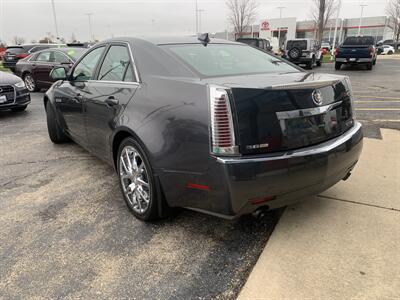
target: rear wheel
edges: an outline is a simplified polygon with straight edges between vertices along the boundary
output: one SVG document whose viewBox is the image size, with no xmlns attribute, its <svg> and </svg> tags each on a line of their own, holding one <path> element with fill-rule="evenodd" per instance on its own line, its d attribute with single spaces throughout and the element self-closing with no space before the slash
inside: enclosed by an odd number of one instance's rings
<svg viewBox="0 0 400 300">
<path fill-rule="evenodd" d="M 47 122 L 48 133 L 51 141 L 56 144 L 64 143 L 69 141 L 69 138 L 68 138 L 60 127 L 56 119 L 54 109 L 50 103 L 48 101 L 45 108 L 46 112 Z"/>
<path fill-rule="evenodd" d="M 394 52 L 390 50 L 389 52 L 388 50 L 388 55 L 392 55 L 393 53 Z"/>
<path fill-rule="evenodd" d="M 335 70 L 340 70 L 342 64 L 338 62 L 335 62 Z"/>
<path fill-rule="evenodd" d="M 145 221 L 149 221 L 157 219 L 164 215 L 166 205 L 159 187 L 157 189 L 157 183 L 155 178 L 149 161 L 141 145 L 134 139 L 130 137 L 124 140 L 119 147 L 117 159 L 117 170 L 120 180 L 120 186 L 126 203 L 131 212 L 139 219 Z"/>
<path fill-rule="evenodd" d="M 27 105 L 23 106 L 17 107 L 14 108 L 11 108 L 12 111 L 16 112 L 20 112 L 25 111 L 25 110 L 27 107 Z"/>
<path fill-rule="evenodd" d="M 35 92 L 39 91 L 39 90 L 35 81 L 33 77 L 30 73 L 28 73 L 23 76 L 23 78 L 24 82 L 27 88 L 30 92 Z"/>
</svg>

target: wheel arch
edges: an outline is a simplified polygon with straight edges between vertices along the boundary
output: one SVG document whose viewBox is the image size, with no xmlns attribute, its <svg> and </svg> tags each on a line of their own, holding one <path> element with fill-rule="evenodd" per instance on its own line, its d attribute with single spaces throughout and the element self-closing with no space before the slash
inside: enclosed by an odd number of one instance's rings
<svg viewBox="0 0 400 300">
<path fill-rule="evenodd" d="M 117 169 L 117 158 L 119 146 L 122 142 L 125 139 L 130 137 L 136 140 L 141 146 L 149 160 L 151 163 L 151 157 L 148 150 L 138 135 L 131 129 L 127 127 L 121 127 L 113 134 L 111 142 L 111 148 L 112 162 L 115 169 L 116 171 Z"/>
</svg>

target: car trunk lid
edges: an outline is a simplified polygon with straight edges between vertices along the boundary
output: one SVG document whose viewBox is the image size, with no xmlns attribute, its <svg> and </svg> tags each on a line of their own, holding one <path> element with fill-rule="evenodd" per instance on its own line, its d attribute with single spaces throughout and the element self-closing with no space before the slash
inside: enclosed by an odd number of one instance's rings
<svg viewBox="0 0 400 300">
<path fill-rule="evenodd" d="M 326 141 L 340 135 L 353 125 L 353 116 L 350 85 L 347 79 L 338 76 L 299 72 L 282 75 L 272 74 L 241 76 L 221 78 L 213 78 L 212 83 L 217 83 L 229 89 L 229 93 L 235 125 L 236 142 L 239 147 L 239 151 L 242 155 L 284 151 L 306 147 Z"/>
</svg>

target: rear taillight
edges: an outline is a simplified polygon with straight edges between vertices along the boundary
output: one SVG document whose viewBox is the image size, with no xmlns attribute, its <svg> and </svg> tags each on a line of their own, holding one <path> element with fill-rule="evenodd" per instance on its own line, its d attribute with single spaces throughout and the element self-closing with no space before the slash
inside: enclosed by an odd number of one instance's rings
<svg viewBox="0 0 400 300">
<path fill-rule="evenodd" d="M 238 155 L 238 148 L 235 142 L 235 138 L 231 106 L 227 90 L 221 87 L 214 86 L 210 86 L 209 90 L 210 98 L 211 131 L 211 152 L 216 155 Z"/>
<path fill-rule="evenodd" d="M 18 54 L 17 53 L 16 58 L 21 59 L 26 57 L 30 55 L 26 53 L 20 53 L 22 54 Z"/>
<path fill-rule="evenodd" d="M 374 48 L 370 48 L 369 51 L 370 56 L 373 57 L 375 50 Z"/>
<path fill-rule="evenodd" d="M 339 53 L 339 49 L 337 47 L 334 52 L 334 56 L 336 57 Z"/>
</svg>

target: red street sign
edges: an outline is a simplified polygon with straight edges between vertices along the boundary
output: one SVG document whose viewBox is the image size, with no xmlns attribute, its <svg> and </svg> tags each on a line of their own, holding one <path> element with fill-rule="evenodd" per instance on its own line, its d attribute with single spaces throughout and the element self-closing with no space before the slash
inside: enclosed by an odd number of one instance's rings
<svg viewBox="0 0 400 300">
<path fill-rule="evenodd" d="M 263 21 L 261 25 L 261 30 L 268 31 L 266 30 L 270 30 L 269 26 L 269 22 L 265 21 Z"/>
</svg>

